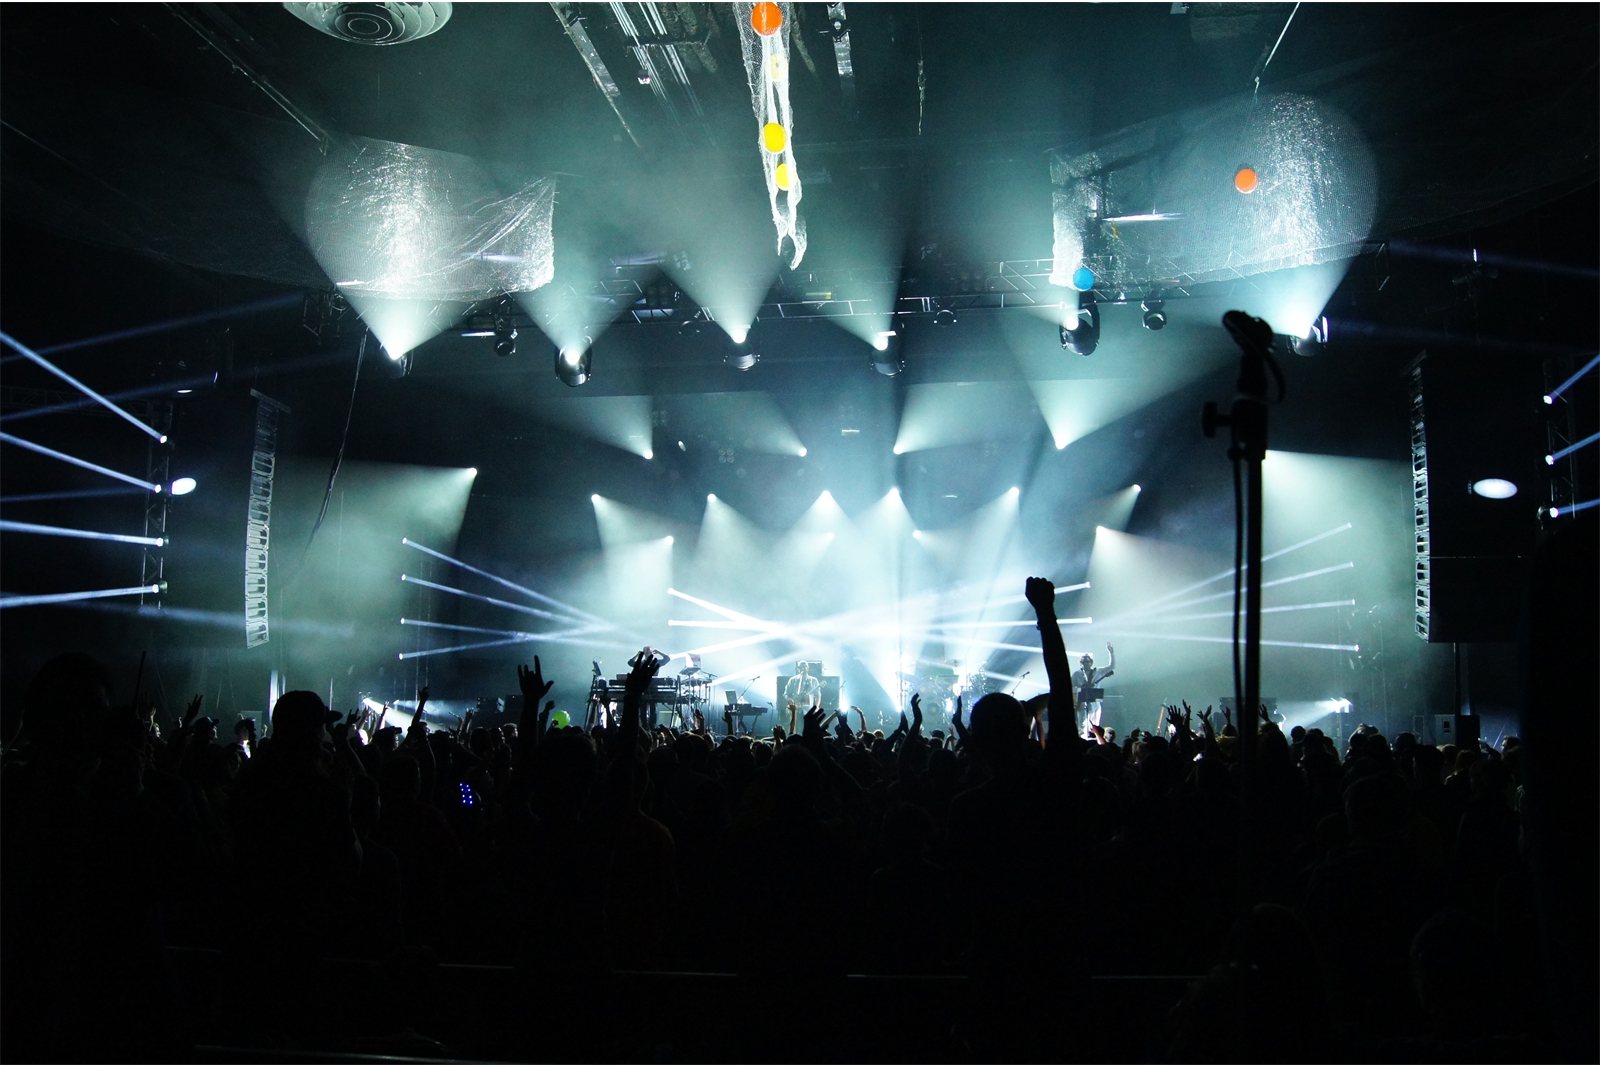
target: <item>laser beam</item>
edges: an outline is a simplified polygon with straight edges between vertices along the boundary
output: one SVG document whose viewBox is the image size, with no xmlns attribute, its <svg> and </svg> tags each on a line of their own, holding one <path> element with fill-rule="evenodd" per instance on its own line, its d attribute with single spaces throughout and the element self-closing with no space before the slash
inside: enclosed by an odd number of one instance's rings
<svg viewBox="0 0 1600 1067">
<path fill-rule="evenodd" d="M 481 576 L 536 600 L 567 612 L 572 615 L 599 624 L 611 625 L 602 619 L 572 606 L 528 588 L 517 584 L 417 543 L 407 538 L 402 538 L 402 544 Z"/>
<path fill-rule="evenodd" d="M 571 623 L 576 620 L 539 609 L 513 603 L 420 579 L 402 573 L 400 580 L 435 590 L 473 599 L 556 622 Z"/>
<path fill-rule="evenodd" d="M 1544 399 L 1547 404 L 1551 403 L 1586 374 L 1600 364 L 1600 355 L 1597 355 L 1582 368 L 1562 383 Z"/>
<path fill-rule="evenodd" d="M 40 444 L 22 439 L 8 433 L 0 432 L 0 442 L 8 443 L 45 456 L 121 481 L 149 492 L 159 494 L 164 489 L 160 484 L 147 482 L 92 462 L 75 457 Z"/>
<path fill-rule="evenodd" d="M 1355 605 L 1355 599 L 1340 600 L 1267 608 L 1261 609 L 1262 614 L 1278 613 Z M 1230 611 L 1171 616 L 1158 616 L 1147 621 L 1160 622 L 1184 621 L 1213 618 L 1231 618 L 1234 613 Z"/>
<path fill-rule="evenodd" d="M 103 598 L 137 595 L 162 592 L 160 583 L 146 586 L 130 587 L 36 595 L 10 595 L 0 594 L 0 609 L 44 605 Z"/>
<path fill-rule="evenodd" d="M 1119 638 L 1180 641 L 1231 644 L 1232 637 L 1211 637 L 1187 635 L 1158 634 L 1125 632 L 1115 632 L 1107 635 Z M 1266 646 L 1360 652 L 1360 645 L 1286 641 L 1262 639 L 1259 644 Z"/>
<path fill-rule="evenodd" d="M 0 520 L 0 531 L 107 541 L 161 547 L 168 543 L 165 538 L 103 532 L 19 522 L 8 520 Z"/>
<path fill-rule="evenodd" d="M 165 443 L 166 436 L 89 387 L 4 332 L 0 330 L 0 340 L 44 369 L 57 376 L 161 443 Z"/>
</svg>

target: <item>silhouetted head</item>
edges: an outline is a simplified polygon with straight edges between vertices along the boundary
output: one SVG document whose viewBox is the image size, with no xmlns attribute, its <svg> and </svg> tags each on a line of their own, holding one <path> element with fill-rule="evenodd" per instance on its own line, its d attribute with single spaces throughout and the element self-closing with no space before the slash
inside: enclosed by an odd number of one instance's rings
<svg viewBox="0 0 1600 1067">
<path fill-rule="evenodd" d="M 281 696 L 272 710 L 271 723 L 274 744 L 330 740 L 326 729 L 343 718 L 340 714 L 327 708 L 320 696 L 313 691 L 290 691 Z"/>
<path fill-rule="evenodd" d="M 1350 784 L 1344 795 L 1345 816 L 1352 836 L 1371 841 L 1382 840 L 1392 836 L 1402 816 L 1402 799 L 1400 787 L 1388 776 L 1374 774 L 1359 779 Z"/>
<path fill-rule="evenodd" d="M 1079 665 L 1086 673 L 1094 668 L 1095 664 L 1095 660 L 1092 654 L 1085 653 L 1080 656 Z"/>
<path fill-rule="evenodd" d="M 773 794 L 777 809 L 792 815 L 803 815 L 809 812 L 816 799 L 819 790 L 821 773 L 816 759 L 801 744 L 786 744 L 772 757 L 767 770 L 767 782 Z"/>
<path fill-rule="evenodd" d="M 889 810 L 884 817 L 881 841 L 884 858 L 888 864 L 901 864 L 911 862 L 921 857 L 936 831 L 936 826 L 931 816 L 920 807 L 909 804 L 901 804 Z"/>
<path fill-rule="evenodd" d="M 91 745 L 102 726 L 112 703 L 112 682 L 109 670 L 98 661 L 83 653 L 66 653 L 48 661 L 30 683 L 24 695 L 24 721 L 31 739 L 43 748 Z"/>
<path fill-rule="evenodd" d="M 407 754 L 401 754 L 393 757 L 384 764 L 380 773 L 379 790 L 382 802 L 391 805 L 402 805 L 416 801 L 420 794 L 422 781 L 420 767 L 415 758 Z"/>
<path fill-rule="evenodd" d="M 990 759 L 1014 757 L 1025 748 L 1031 718 L 1021 703 L 1013 696 L 1003 693 L 991 693 L 980 698 L 972 707 L 969 732 L 971 742 L 976 751 Z"/>
</svg>

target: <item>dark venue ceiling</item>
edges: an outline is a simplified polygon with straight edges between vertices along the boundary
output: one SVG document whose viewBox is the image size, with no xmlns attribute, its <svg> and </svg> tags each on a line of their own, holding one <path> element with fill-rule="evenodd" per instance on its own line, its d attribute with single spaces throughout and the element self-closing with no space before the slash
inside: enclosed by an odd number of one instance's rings
<svg viewBox="0 0 1600 1067">
<path fill-rule="evenodd" d="M 4 688 L 10 695 L 49 650 L 96 643 L 128 662 L 156 642 L 193 651 L 164 682 L 175 699 L 186 671 L 233 712 L 261 707 L 269 668 L 350 701 L 359 692 L 403 693 L 413 672 L 393 673 L 397 634 L 338 648 L 339 634 L 369 625 L 359 605 L 311 602 L 302 556 L 330 461 L 477 469 L 463 517 L 419 519 L 466 558 L 540 588 L 557 588 L 606 553 L 589 494 L 616 500 L 691 538 L 712 492 L 774 536 L 801 520 L 824 489 L 857 518 L 895 485 L 920 528 L 954 527 L 1010 485 L 1027 486 L 1019 527 L 1036 563 L 1074 581 L 1087 572 L 1103 500 L 1134 481 L 1146 489 L 1125 530 L 1209 558 L 1231 552 L 1231 501 L 1223 446 L 1198 436 L 1198 404 L 1232 394 L 1232 353 L 1217 316 L 1256 289 L 1248 276 L 1173 286 L 1166 332 L 1140 330 L 1139 292 L 1102 291 L 1107 333 L 1095 357 L 1069 356 L 1038 309 L 1055 307 L 1051 160 L 1120 153 L 1121 175 L 1166 159 L 1209 117 L 1249 108 L 1253 95 L 1296 94 L 1342 114 L 1370 155 L 1375 199 L 1365 237 L 1324 310 L 1332 336 L 1314 358 L 1287 357 L 1291 396 L 1275 414 L 1275 449 L 1408 464 L 1406 365 L 1424 348 L 1468 347 L 1524 360 L 1587 358 L 1596 348 L 1596 7 L 1534 4 L 849 4 L 842 28 L 822 3 L 793 4 L 790 87 L 809 247 L 796 269 L 778 257 L 732 4 L 464 4 L 430 37 L 370 48 L 320 33 L 276 4 L 8 5 L 0 14 L 0 283 L 5 333 L 41 350 L 152 323 L 195 322 L 53 355 L 72 374 L 147 414 L 174 400 L 174 461 L 203 487 L 175 509 L 168 604 L 189 620 L 63 607 L 4 613 Z M 395 378 L 373 345 L 345 426 L 362 325 L 312 251 L 315 176 L 359 137 L 469 157 L 502 193 L 554 180 L 554 276 L 541 301 L 517 301 L 518 355 L 492 354 L 493 296 L 455 302 Z M 273 548 L 286 614 L 307 626 L 247 660 L 240 634 L 205 620 L 237 613 L 254 388 L 286 404 L 282 535 Z M 0 584 L 8 594 L 130 585 L 140 576 L 135 550 L 8 539 Z M 77 413 L 9 423 L 7 430 L 137 474 L 147 457 L 114 420 Z M 1078 433 L 1039 382 L 1141 378 L 1166 384 Z M 121 497 L 8 503 L 7 518 L 99 529 L 137 529 L 143 504 Z M 508 689 L 513 649 L 417 660 L 460 697 Z M 892 309 L 903 374 L 883 376 L 839 306 L 873 299 Z M 743 374 L 726 364 L 727 340 L 702 311 L 748 290 L 762 362 Z M 98 484 L 10 448 L 4 457 L 6 498 Z M 593 335 L 593 381 L 573 393 L 551 373 L 552 341 L 575 322 Z M 7 419 L 51 402 L 61 383 L 10 354 L 3 368 Z M 1353 656 L 1307 669 L 1321 694 L 1369 687 Z M 1392 609 L 1389 642 L 1411 641 L 1404 580 L 1356 592 Z M 1407 680 L 1419 709 L 1438 665 L 1408 644 Z M 976 424 L 907 446 L 916 417 L 937 422 L 953 410 Z M 642 419 L 646 453 L 626 445 L 624 414 L 594 414 L 601 398 Z M 457 625 L 505 626 L 452 601 L 430 608 Z M 584 39 L 617 88 L 609 97 L 584 59 Z M 849 79 L 841 78 L 841 31 L 848 30 Z M 586 674 L 588 654 L 577 648 L 567 673 Z M 939 392 L 968 383 L 968 404 Z M 1404 508 L 1393 536 L 1406 549 Z"/>
</svg>

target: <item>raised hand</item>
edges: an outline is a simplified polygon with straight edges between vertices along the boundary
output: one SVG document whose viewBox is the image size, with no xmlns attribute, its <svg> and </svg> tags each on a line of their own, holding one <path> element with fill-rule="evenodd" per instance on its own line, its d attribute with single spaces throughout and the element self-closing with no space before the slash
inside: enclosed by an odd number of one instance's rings
<svg viewBox="0 0 1600 1067">
<path fill-rule="evenodd" d="M 958 695 L 955 702 L 952 720 L 953 728 L 958 738 L 964 740 L 966 736 L 966 729 L 963 725 L 961 719 L 964 696 Z"/>
<path fill-rule="evenodd" d="M 775 724 L 773 729 L 774 733 L 774 739 L 780 744 L 786 740 L 787 735 L 782 726 Z"/>
<path fill-rule="evenodd" d="M 518 665 L 517 672 L 519 686 L 524 698 L 524 709 L 535 709 L 553 687 L 553 681 L 548 682 L 543 678 L 540 660 L 536 654 L 531 672 L 525 665 Z"/>
<path fill-rule="evenodd" d="M 1183 719 L 1176 706 L 1167 706 L 1167 721 L 1169 726 L 1175 731 L 1181 732 L 1183 724 Z"/>
<path fill-rule="evenodd" d="M 1263 723 L 1270 723 L 1271 721 L 1269 709 L 1266 704 L 1263 703 L 1259 705 L 1259 714 Z"/>
<path fill-rule="evenodd" d="M 429 690 L 427 686 L 423 686 L 417 690 L 417 714 L 421 714 L 426 703 L 429 698 Z"/>
<path fill-rule="evenodd" d="M 922 730 L 923 720 L 919 693 L 913 695 L 911 699 L 912 716 L 911 735 L 920 736 Z"/>
<path fill-rule="evenodd" d="M 198 716 L 203 700 L 203 695 L 198 694 L 193 697 L 185 709 L 182 725 L 186 729 L 192 726 L 193 722 Z"/>
<path fill-rule="evenodd" d="M 635 665 L 631 670 L 625 685 L 625 692 L 636 695 L 642 694 L 646 690 L 661 668 L 667 661 L 665 657 L 660 657 L 651 649 L 647 647 L 641 650 Z M 535 657 L 536 671 L 538 661 Z"/>
<path fill-rule="evenodd" d="M 1028 577 L 1025 584 L 1025 594 L 1030 605 L 1034 607 L 1037 612 L 1054 612 L 1055 587 L 1049 579 L 1033 577 Z"/>
</svg>

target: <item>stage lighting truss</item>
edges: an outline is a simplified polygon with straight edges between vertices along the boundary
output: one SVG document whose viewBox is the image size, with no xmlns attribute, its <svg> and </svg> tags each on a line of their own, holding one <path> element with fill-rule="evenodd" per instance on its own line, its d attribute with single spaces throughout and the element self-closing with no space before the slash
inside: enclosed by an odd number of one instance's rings
<svg viewBox="0 0 1600 1067">
<path fill-rule="evenodd" d="M 152 595 L 158 608 L 167 584 L 164 579 L 164 549 L 171 543 L 167 533 L 170 497 L 191 492 L 196 485 L 192 477 L 171 481 L 171 435 L 173 400 L 145 401 L 143 419 L 66 372 L 35 351 L 6 334 L 0 332 L 0 342 L 73 387 L 81 395 L 134 426 L 145 435 L 146 466 L 144 479 L 8 434 L 0 434 L 5 443 L 117 480 L 145 493 L 144 531 L 140 535 L 82 530 L 38 524 L 0 522 L 8 532 L 136 544 L 142 546 L 141 585 L 97 591 L 7 597 L 0 606 L 19 607 L 102 597 L 138 595 L 142 605 Z M 45 412 L 73 410 L 79 406 L 73 395 L 32 389 Z M 8 400 L 15 400 L 14 390 L 8 390 Z"/>
<path fill-rule="evenodd" d="M 591 376 L 592 339 L 584 336 L 581 341 L 562 346 L 557 346 L 554 351 L 554 367 L 556 376 L 567 386 L 576 388 L 588 382 Z"/>
</svg>

